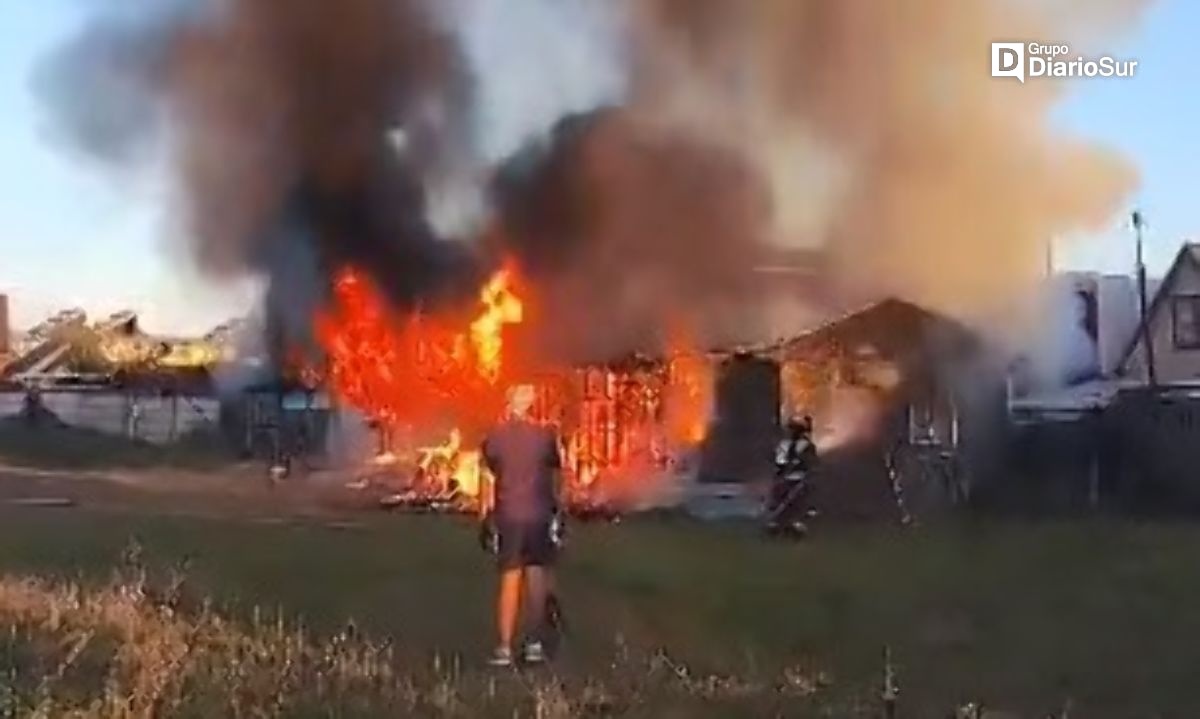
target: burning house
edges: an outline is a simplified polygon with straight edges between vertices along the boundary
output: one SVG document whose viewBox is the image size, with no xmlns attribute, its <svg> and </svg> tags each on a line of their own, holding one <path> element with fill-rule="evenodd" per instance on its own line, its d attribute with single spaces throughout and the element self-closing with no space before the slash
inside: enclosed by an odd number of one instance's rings
<svg viewBox="0 0 1200 719">
<path fill-rule="evenodd" d="M 910 502 L 924 502 L 923 510 L 950 503 L 957 488 L 944 483 L 954 479 L 966 492 L 983 480 L 976 459 L 991 432 L 989 415 L 1000 406 L 989 376 L 998 384 L 1000 375 L 986 369 L 983 338 L 957 321 L 897 299 L 888 299 L 828 322 L 805 333 L 759 349 L 756 353 L 779 366 L 779 407 L 784 417 L 807 415 L 814 419 L 816 442 L 825 460 L 818 480 L 821 506 L 830 514 L 852 517 L 894 516 L 898 509 L 896 490 L 908 491 Z M 936 468 L 924 466 L 933 458 L 954 476 L 932 476 Z"/>
<path fill-rule="evenodd" d="M 974 405 L 962 393 L 958 374 L 977 361 L 981 340 L 956 322 L 897 300 L 887 300 L 783 342 L 731 351 L 703 351 L 679 336 L 657 355 L 632 354 L 618 360 L 553 367 L 540 362 L 519 371 L 520 346 L 512 344 L 526 315 L 520 280 L 511 270 L 503 270 L 486 283 L 477 300 L 475 318 L 455 326 L 449 316 L 394 316 L 363 278 L 347 274 L 338 284 L 338 300 L 318 324 L 318 336 L 329 353 L 324 375 L 319 378 L 337 404 L 361 417 L 373 432 L 369 476 L 398 490 L 393 501 L 456 497 L 468 506 L 480 486 L 479 440 L 499 411 L 508 381 L 531 381 L 540 389 L 535 417 L 560 429 L 568 491 L 575 506 L 627 509 L 678 504 L 698 481 L 753 486 L 770 477 L 772 449 L 778 437 L 781 417 L 802 412 L 816 416 L 819 445 L 835 460 L 827 496 L 835 511 L 858 515 L 895 511 L 894 498 L 887 493 L 887 456 L 897 445 L 960 447 Z"/>
<path fill-rule="evenodd" d="M 467 505 L 478 495 L 481 469 L 477 448 L 485 431 L 498 418 L 507 387 L 514 381 L 531 382 L 540 389 L 535 417 L 560 429 L 568 489 L 574 501 L 582 505 L 619 505 L 628 508 L 665 501 L 659 494 L 669 490 L 668 475 L 675 476 L 689 465 L 690 454 L 705 438 L 711 389 L 707 359 L 680 343 L 656 359 L 635 355 L 604 363 L 555 365 L 523 356 L 518 339 L 529 301 L 516 268 L 505 266 L 484 283 L 475 302 L 462 309 L 433 314 L 401 313 L 392 309 L 371 281 L 350 271 L 339 277 L 331 304 L 316 320 L 316 337 L 323 350 L 321 361 L 298 372 L 326 392 L 343 416 L 359 417 L 357 431 L 367 430 L 372 437 L 342 459 L 369 465 L 368 476 L 416 499 L 454 496 Z M 339 421 L 340 432 L 356 431 Z"/>
<path fill-rule="evenodd" d="M 41 86 L 62 139 L 117 167 L 147 156 L 169 157 L 181 226 L 196 267 L 216 279 L 253 277 L 265 283 L 266 367 L 288 367 L 241 425 L 283 427 L 288 413 L 317 411 L 359 418 L 373 428 L 359 460 L 413 456 L 404 472 L 470 494 L 479 462 L 470 454 L 513 381 L 535 381 L 543 389 L 542 418 L 560 425 L 575 487 L 628 497 L 622 477 L 654 475 L 628 467 L 681 467 L 713 482 L 759 479 L 781 408 L 813 407 L 825 442 L 838 451 L 891 432 L 891 407 L 910 407 L 907 424 L 952 443 L 967 435 L 932 326 L 949 326 L 901 303 L 886 303 L 811 334 L 796 336 L 852 297 L 908 296 L 957 316 L 998 302 L 1036 267 L 1046 235 L 1087 229 L 1125 194 L 1135 175 L 1109 152 L 1062 138 L 1044 93 L 1015 94 L 976 71 L 978 53 L 962 37 L 1065 36 L 1077 19 L 1070 13 L 998 13 L 991 0 L 932 3 L 910 13 L 864 13 L 844 3 L 719 1 L 582 3 L 362 0 L 340 9 L 335 33 L 321 0 L 230 0 L 216 13 L 171 5 L 147 14 L 102 11 L 45 63 Z M 819 272 L 768 271 L 773 246 L 814 248 L 824 258 Z M 909 346 L 888 336 L 891 321 L 907 330 Z M 963 32 L 929 36 L 949 19 Z"/>
<path fill-rule="evenodd" d="M 286 353 L 274 381 L 243 383 L 234 394 L 200 412 L 223 426 L 242 452 L 261 455 L 283 473 L 294 460 L 314 467 L 341 467 L 341 476 L 387 490 L 383 500 L 470 507 L 477 497 L 482 469 L 477 449 L 483 434 L 498 415 L 506 388 L 514 381 L 532 382 L 540 389 L 535 417 L 560 429 L 569 496 L 577 508 L 635 509 L 679 504 L 699 482 L 755 486 L 771 476 L 771 453 L 783 417 L 801 412 L 815 416 L 821 449 L 832 456 L 871 456 L 867 474 L 877 479 L 886 449 L 900 438 L 957 445 L 961 423 L 952 374 L 979 345 L 969 332 L 952 321 L 898 300 L 884 301 L 776 343 L 713 350 L 680 329 L 663 338 L 657 352 L 627 353 L 606 361 L 552 362 L 526 345 L 542 316 L 539 290 L 514 261 L 502 265 L 481 286 L 473 299 L 425 312 L 399 309 L 369 276 L 348 267 L 336 278 L 330 298 L 312 320 L 317 354 Z M 90 323 L 82 311 L 61 312 L 29 333 L 10 367 L 13 382 L 41 389 L 39 401 L 75 424 L 79 411 L 66 408 L 62 398 L 89 390 L 92 405 L 103 389 L 116 397 L 109 430 L 142 437 L 178 437 L 181 395 L 188 418 L 197 396 L 213 396 L 213 376 L 226 365 L 260 359 L 239 355 L 234 345 L 242 330 L 230 323 L 197 340 L 171 340 L 145 335 L 130 311 Z M 788 273 L 775 264 L 770 272 L 782 295 L 796 297 L 795 284 L 815 285 L 791 260 Z M 171 430 L 155 431 L 159 415 L 170 418 Z"/>
</svg>

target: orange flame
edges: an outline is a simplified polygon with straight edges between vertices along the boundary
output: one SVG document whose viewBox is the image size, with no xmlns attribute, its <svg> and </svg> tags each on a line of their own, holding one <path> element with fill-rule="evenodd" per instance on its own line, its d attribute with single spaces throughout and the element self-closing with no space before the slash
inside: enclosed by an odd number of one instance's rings
<svg viewBox="0 0 1200 719">
<path fill-rule="evenodd" d="M 451 489 L 451 485 L 466 497 L 475 498 L 479 496 L 483 469 L 480 451 L 464 449 L 462 432 L 456 428 L 451 430 L 447 439 L 443 444 L 418 449 L 418 467 L 433 486 L 428 488 L 435 493 L 444 493 Z"/>
<path fill-rule="evenodd" d="M 503 327 L 521 321 L 523 305 L 512 289 L 512 269 L 501 270 L 488 282 L 480 296 L 482 306 L 476 319 L 461 330 L 455 329 L 455 313 L 433 316 L 418 313 L 398 317 L 376 287 L 358 270 L 346 267 L 335 279 L 333 304 L 316 316 L 316 335 L 329 360 L 327 380 L 341 401 L 388 425 L 442 425 L 467 421 L 476 428 L 493 418 L 503 397 L 497 385 L 503 373 Z"/>
<path fill-rule="evenodd" d="M 470 449 L 499 414 L 515 359 L 506 342 L 506 328 L 526 322 L 526 305 L 515 268 L 506 265 L 489 278 L 478 294 L 478 306 L 433 314 L 415 313 L 398 315 L 366 275 L 348 267 L 337 275 L 331 304 L 315 318 L 317 338 L 329 357 L 325 379 L 333 394 L 390 430 L 413 439 L 445 438 L 440 443 L 390 455 L 388 463 L 411 463 L 420 492 L 439 497 L 454 490 L 469 498 L 478 498 L 484 472 L 479 452 Z M 673 450 L 695 446 L 706 437 L 712 394 L 711 366 L 683 335 L 673 339 L 667 363 L 645 363 L 633 369 L 552 370 L 543 377 L 536 414 L 541 421 L 557 426 L 562 436 L 568 493 L 585 501 L 633 501 L 654 491 L 655 477 L 664 475 Z"/>
<path fill-rule="evenodd" d="M 667 426 L 670 438 L 675 444 L 698 445 L 707 438 L 714 400 L 715 374 L 712 364 L 703 353 L 695 349 L 696 344 L 687 335 L 677 331 L 672 337 L 668 354 L 669 362 L 669 375 L 666 400 Z"/>
<path fill-rule="evenodd" d="M 511 271 L 507 268 L 499 271 L 487 282 L 479 295 L 485 309 L 470 326 L 470 336 L 476 352 L 480 372 L 489 381 L 495 385 L 501 374 L 503 345 L 502 332 L 504 325 L 521 323 L 524 315 L 524 305 L 511 289 Z"/>
</svg>

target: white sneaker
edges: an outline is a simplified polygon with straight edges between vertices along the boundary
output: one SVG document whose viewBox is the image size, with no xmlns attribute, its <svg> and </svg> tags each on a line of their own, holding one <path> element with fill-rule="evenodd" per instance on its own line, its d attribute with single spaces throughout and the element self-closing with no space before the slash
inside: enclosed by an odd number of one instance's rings
<svg viewBox="0 0 1200 719">
<path fill-rule="evenodd" d="M 488 661 L 489 666 L 500 668 L 509 667 L 513 665 L 513 654 L 511 649 L 507 647 L 497 647 Z"/>
<path fill-rule="evenodd" d="M 523 659 L 526 664 L 540 664 L 545 662 L 546 658 L 543 646 L 540 641 L 532 641 L 525 645 Z"/>
</svg>

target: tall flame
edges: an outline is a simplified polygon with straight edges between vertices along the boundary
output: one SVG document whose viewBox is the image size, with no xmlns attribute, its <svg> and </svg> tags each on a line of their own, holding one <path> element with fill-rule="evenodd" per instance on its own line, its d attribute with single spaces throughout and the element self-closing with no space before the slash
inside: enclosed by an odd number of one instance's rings
<svg viewBox="0 0 1200 719">
<path fill-rule="evenodd" d="M 521 323 L 524 315 L 524 305 L 512 289 L 512 274 L 510 269 L 504 268 L 497 272 L 485 285 L 480 293 L 480 299 L 485 309 L 470 326 L 470 334 L 481 375 L 494 384 L 498 381 L 501 373 L 503 344 L 502 333 L 504 325 Z"/>
<path fill-rule="evenodd" d="M 672 442 L 678 445 L 698 445 L 706 439 L 709 431 L 709 422 L 713 412 L 715 377 L 713 365 L 700 349 L 690 334 L 676 326 L 669 337 L 668 350 L 668 379 L 665 402 L 667 431 Z"/>
<path fill-rule="evenodd" d="M 513 270 L 508 267 L 497 272 L 483 287 L 476 318 L 458 330 L 455 318 L 462 313 L 397 315 L 371 281 L 355 268 L 344 268 L 336 277 L 333 303 L 316 317 L 316 334 L 329 359 L 328 378 L 332 391 L 342 400 L 382 423 L 408 425 L 469 420 L 476 426 L 493 418 L 502 398 L 498 385 L 503 370 L 503 329 L 521 321 L 524 306 L 513 290 Z"/>
<path fill-rule="evenodd" d="M 516 269 L 505 265 L 481 287 L 475 307 L 435 314 L 396 314 L 368 277 L 351 267 L 337 275 L 332 304 L 316 317 L 316 334 L 328 357 L 327 381 L 333 394 L 379 423 L 384 430 L 430 444 L 387 455 L 389 465 L 416 457 L 411 468 L 420 491 L 435 496 L 478 497 L 484 470 L 479 452 L 473 449 L 502 409 L 505 386 L 513 377 L 514 356 L 506 342 L 506 328 L 526 322 L 526 306 Z M 696 446 L 706 437 L 711 410 L 713 377 L 710 363 L 684 335 L 673 336 L 665 363 L 648 362 L 635 367 L 549 370 L 540 381 L 536 419 L 556 426 L 562 436 L 569 494 L 582 499 L 632 503 L 653 496 L 674 451 Z"/>
</svg>

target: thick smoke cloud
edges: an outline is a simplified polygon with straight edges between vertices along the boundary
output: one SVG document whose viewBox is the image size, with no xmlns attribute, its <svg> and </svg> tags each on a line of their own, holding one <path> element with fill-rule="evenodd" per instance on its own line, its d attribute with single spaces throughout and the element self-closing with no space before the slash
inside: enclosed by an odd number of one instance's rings
<svg viewBox="0 0 1200 719">
<path fill-rule="evenodd" d="M 285 272 L 292 259 L 305 262 L 310 255 L 325 273 L 346 262 L 370 268 L 398 302 L 407 305 L 471 285 L 477 275 L 464 245 L 439 241 L 427 223 L 425 188 L 453 170 L 470 148 L 471 82 L 456 48 L 418 4 L 393 0 L 346 0 L 333 13 L 322 0 L 227 0 L 174 7 L 151 17 L 103 14 L 45 65 L 38 80 L 53 108 L 63 136 L 101 160 L 122 163 L 141 155 L 154 140 L 165 141 L 179 187 L 182 208 L 198 264 L 218 276 L 256 271 L 286 285 L 272 287 L 273 297 L 294 296 L 300 307 L 311 306 L 323 288 L 294 281 L 307 273 Z"/>
<path fill-rule="evenodd" d="M 1070 42 L 1077 52 L 1112 52 L 1111 40 L 1137 17 L 1143 3 L 1136 0 L 1029 2 L 1010 0 L 924 0 L 886 5 L 860 0 L 833 3 L 820 0 L 622 0 L 625 36 L 609 39 L 613 54 L 624 51 L 630 78 L 619 108 L 599 110 L 564 122 L 550 138 L 517 155 L 500 174 L 496 196 L 506 235 L 536 266 L 553 265 L 543 282 L 558 338 L 572 347 L 648 345 L 670 317 L 699 328 L 706 341 L 719 342 L 774 335 L 766 309 L 776 298 L 753 269 L 771 248 L 815 248 L 827 253 L 828 285 L 813 287 L 805 298 L 809 311 L 896 294 L 962 317 L 981 318 L 1026 296 L 1043 271 L 1046 241 L 1107 224 L 1134 186 L 1137 174 L 1120 157 L 1055 129 L 1051 114 L 1066 87 L 1055 83 L 1016 84 L 989 77 L 990 42 L 1018 38 Z M 1020 332 L 1007 312 L 1001 331 Z M 583 87 L 597 82 L 594 73 L 580 72 Z"/>
<path fill-rule="evenodd" d="M 1064 85 L 993 80 L 987 71 L 990 41 L 1023 39 L 1073 43 L 1080 52 L 1113 50 L 1104 44 L 1139 16 L 1141 0 L 916 0 L 901 2 L 792 0 L 345 0 L 334 11 L 322 0 L 215 0 L 134 18 L 104 14 L 47 64 L 41 82 L 69 137 L 103 160 L 126 164 L 154 140 L 169 146 L 197 260 L 214 273 L 260 272 L 275 280 L 275 304 L 295 309 L 302 326 L 320 289 L 307 286 L 343 262 L 354 262 L 374 273 L 403 305 L 425 302 L 472 287 L 496 253 L 516 252 L 535 277 L 545 321 L 544 350 L 560 356 L 594 354 L 654 343 L 673 322 L 714 340 L 760 333 L 768 292 L 753 268 L 774 247 L 820 249 L 829 256 L 826 303 L 893 293 L 967 317 L 1019 298 L 1041 270 L 1045 241 L 1106 223 L 1137 180 L 1119 157 L 1056 130 L 1050 116 Z M 440 239 L 433 227 L 470 227 L 483 241 L 460 244 Z M 285 272 L 293 247 L 301 247 L 309 270 Z"/>
<path fill-rule="evenodd" d="M 1009 300 L 1040 273 L 1047 239 L 1107 223 L 1136 182 L 1135 170 L 1110 152 L 1067 136 L 1053 126 L 1051 112 L 1065 89 L 1064 84 L 1003 82 L 989 77 L 988 52 L 991 41 L 1020 39 L 1067 42 L 1078 52 L 1113 52 L 1114 30 L 1129 27 L 1145 3 L 1135 0 L 1024 2 L 1017 0 L 918 0 L 894 3 L 806 0 L 635 0 L 642 61 L 637 105 L 658 121 L 734 147 L 769 179 L 774 201 L 774 240 L 784 244 L 819 246 L 831 252 L 839 280 L 849 289 L 898 293 L 963 315 Z"/>
<path fill-rule="evenodd" d="M 671 329 L 692 327 L 703 317 L 707 335 L 718 331 L 729 312 L 757 293 L 752 269 L 766 239 L 767 195 L 761 179 L 735 153 L 638 123 L 621 110 L 607 110 L 572 118 L 559 125 L 548 145 L 516 158 L 501 172 L 496 183 L 496 205 L 505 222 L 504 239 L 534 279 L 545 320 L 548 354 L 593 358 L 618 352 L 661 347 Z"/>
</svg>

